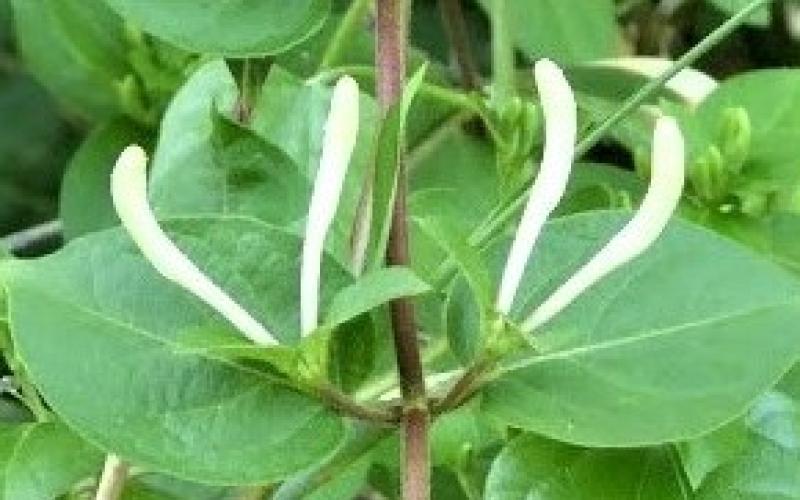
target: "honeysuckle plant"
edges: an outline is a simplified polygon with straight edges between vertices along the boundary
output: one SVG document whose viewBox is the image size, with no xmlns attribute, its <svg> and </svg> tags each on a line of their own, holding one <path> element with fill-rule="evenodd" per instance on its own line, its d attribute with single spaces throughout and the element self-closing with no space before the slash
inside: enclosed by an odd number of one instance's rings
<svg viewBox="0 0 800 500">
<path fill-rule="evenodd" d="M 9 367 L 0 388 L 16 420 L 0 404 L 0 500 L 242 499 L 361 498 L 522 500 L 528 498 L 697 499 L 749 498 L 777 483 L 789 499 L 800 460 L 794 422 L 800 403 L 795 364 L 800 356 L 800 287 L 788 237 L 796 186 L 774 172 L 787 171 L 795 156 L 774 152 L 794 131 L 790 102 L 800 78 L 784 69 L 719 82 L 693 68 L 699 57 L 770 2 L 753 0 L 686 53 L 651 60 L 621 50 L 611 0 L 562 0 L 540 10 L 538 2 L 441 0 L 446 44 L 436 48 L 424 7 L 404 0 L 307 1 L 262 0 L 258 5 L 98 0 L 51 5 L 41 0 L 12 0 L 22 50 L 36 74 L 70 70 L 62 100 L 96 128 L 73 160 L 63 186 L 61 227 L 65 244 L 36 258 L 0 257 L 0 343 Z M 775 87 L 774 114 L 751 104 L 755 90 Z"/>
</svg>

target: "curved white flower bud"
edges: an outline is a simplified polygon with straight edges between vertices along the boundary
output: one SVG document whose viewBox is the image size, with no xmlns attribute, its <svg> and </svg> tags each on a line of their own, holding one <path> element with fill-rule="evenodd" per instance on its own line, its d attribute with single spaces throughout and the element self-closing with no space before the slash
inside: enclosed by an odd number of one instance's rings
<svg viewBox="0 0 800 500">
<path fill-rule="evenodd" d="M 545 143 L 543 157 L 538 175 L 531 189 L 528 202 L 509 253 L 499 289 L 496 305 L 497 311 L 505 315 L 509 313 L 528 261 L 543 226 L 565 192 L 574 156 L 577 131 L 577 108 L 574 95 L 561 69 L 550 60 L 544 59 L 536 63 L 534 71 L 545 119 Z"/>
<path fill-rule="evenodd" d="M 301 270 L 300 289 L 301 333 L 308 336 L 318 325 L 318 317 L 321 264 L 325 239 L 335 215 L 345 178 L 346 173 L 357 139 L 359 113 L 359 90 L 356 81 L 347 75 L 338 80 L 333 91 L 329 113 L 325 127 L 320 163 L 310 201 L 303 248 Z"/>
<path fill-rule="evenodd" d="M 679 203 L 684 185 L 684 141 L 677 122 L 671 117 L 662 117 L 657 121 L 654 135 L 652 157 L 652 170 L 650 184 L 640 208 L 626 226 L 609 241 L 595 256 L 560 287 L 526 319 L 522 326 L 522 331 L 531 332 L 547 322 L 565 308 L 586 290 L 614 270 L 634 259 L 650 247 L 663 231 Z"/>
<path fill-rule="evenodd" d="M 159 225 L 153 212 L 149 205 L 147 195 L 146 153 L 139 146 L 128 146 L 118 159 L 111 176 L 111 189 L 114 206 L 122 224 L 144 256 L 161 275 L 195 295 L 229 321 L 243 334 L 257 344 L 268 346 L 278 343 L 274 337 L 257 321 L 192 263 L 189 259 L 168 237 Z"/>
</svg>

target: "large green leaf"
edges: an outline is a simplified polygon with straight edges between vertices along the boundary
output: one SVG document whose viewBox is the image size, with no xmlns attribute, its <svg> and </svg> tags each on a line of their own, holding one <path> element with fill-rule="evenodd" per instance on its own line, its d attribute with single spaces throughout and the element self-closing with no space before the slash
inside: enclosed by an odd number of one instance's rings
<svg viewBox="0 0 800 500">
<path fill-rule="evenodd" d="M 319 164 L 322 146 L 323 130 L 330 106 L 331 89 L 319 82 L 303 80 L 278 67 L 273 67 L 261 90 L 259 99 L 253 112 L 252 127 L 260 135 L 279 148 L 290 157 L 305 176 L 311 180 L 315 177 Z M 344 247 L 348 243 L 352 226 L 357 210 L 366 172 L 374 162 L 374 133 L 378 120 L 377 106 L 372 98 L 362 91 L 359 106 L 359 133 L 337 210 L 333 240 L 334 246 Z M 299 201 L 307 206 L 307 198 Z"/>
<path fill-rule="evenodd" d="M 101 2 L 74 0 L 12 0 L 18 44 L 27 65 L 40 82 L 67 104 L 70 108 L 93 117 L 110 115 L 118 111 L 119 97 L 115 83 L 127 73 L 126 53 L 121 19 Z"/>
<path fill-rule="evenodd" d="M 603 280 L 535 334 L 536 349 L 519 355 L 484 392 L 485 409 L 505 422 L 570 443 L 595 446 L 626 446 L 652 444 L 691 438 L 712 430 L 744 411 L 751 401 L 789 369 L 800 353 L 800 339 L 793 328 L 800 319 L 800 283 L 785 271 L 729 241 L 688 223 L 675 222 L 645 255 Z M 548 225 L 531 262 L 518 295 L 516 314 L 529 311 L 610 238 L 628 218 L 615 212 L 593 212 L 556 220 Z"/>
<path fill-rule="evenodd" d="M 305 177 L 300 174 L 292 160 L 278 149 L 247 129 L 237 126 L 225 117 L 233 114 L 237 94 L 236 83 L 223 61 L 214 61 L 200 68 L 175 97 L 163 120 L 157 148 L 153 159 L 151 188 L 153 204 L 161 215 L 236 214 L 252 216 L 276 225 L 299 228 L 306 211 L 305 202 L 310 188 Z"/>
<path fill-rule="evenodd" d="M 225 322 L 194 297 L 159 277 L 121 230 L 109 230 L 78 239 L 53 256 L 38 260 L 9 262 L 3 270 L 6 279 L 10 324 L 17 351 L 48 403 L 72 426 L 95 443 L 133 462 L 183 478 L 222 485 L 264 482 L 281 478 L 318 460 L 335 446 L 343 431 L 339 419 L 312 399 L 287 386 L 285 381 L 252 363 L 238 362 L 184 346 L 182 338 L 210 328 L 237 336 Z M 167 222 L 168 231 L 195 262 L 277 336 L 290 344 L 298 338 L 297 308 L 300 240 L 252 219 L 217 216 Z M 323 311 L 334 292 L 349 280 L 329 258 L 323 268 Z"/>
<path fill-rule="evenodd" d="M 237 57 L 261 56 L 281 52 L 306 38 L 321 27 L 330 11 L 330 0 L 293 0 L 289 2 L 282 0 L 230 0 L 222 2 L 200 2 L 193 0 L 173 0 L 166 2 L 154 0 L 104 0 L 127 20 L 136 24 L 146 31 L 185 49 L 197 52 Z"/>
<path fill-rule="evenodd" d="M 607 0 L 503 0 L 507 3 L 513 38 L 518 48 L 531 58 L 549 57 L 564 63 L 569 63 L 609 57 L 615 54 L 619 36 L 617 31 L 614 1 Z M 492 0 L 481 0 L 481 4 L 488 9 L 492 8 Z"/>
<path fill-rule="evenodd" d="M 493 464 L 486 485 L 486 500 L 593 500 L 597 499 L 618 500 L 672 500 L 687 498 L 680 481 L 680 465 L 673 461 L 667 449 L 617 450 L 598 450 L 584 449 L 546 440 L 533 435 L 522 435 L 513 440 L 500 454 Z"/>
<path fill-rule="evenodd" d="M 302 233 L 311 189 L 310 180 L 315 175 L 319 158 L 324 121 L 328 111 L 330 90 L 319 84 L 308 85 L 274 67 L 254 107 L 249 127 L 232 123 L 238 93 L 234 79 L 223 61 L 212 61 L 198 69 L 176 96 L 165 114 L 152 169 L 152 200 L 160 215 L 194 215 L 200 213 L 221 213 L 246 215 Z M 330 242 L 341 256 L 347 244 L 371 144 L 370 125 L 375 105 L 365 96 L 361 102 L 362 121 L 355 159 L 348 173 Z"/>
<path fill-rule="evenodd" d="M 794 385 L 782 383 L 777 390 L 771 391 L 762 396 L 744 417 L 705 437 L 682 444 L 681 453 L 687 475 L 698 489 L 697 498 L 704 500 L 720 500 L 735 498 L 743 500 L 800 499 L 800 404 L 798 388 Z"/>
<path fill-rule="evenodd" d="M 56 422 L 34 423 L 14 425 L 0 424 L 0 500 L 50 500 L 68 492 L 76 483 L 97 473 L 102 465 L 102 454 L 97 450 L 76 436 L 62 424 Z"/>
</svg>

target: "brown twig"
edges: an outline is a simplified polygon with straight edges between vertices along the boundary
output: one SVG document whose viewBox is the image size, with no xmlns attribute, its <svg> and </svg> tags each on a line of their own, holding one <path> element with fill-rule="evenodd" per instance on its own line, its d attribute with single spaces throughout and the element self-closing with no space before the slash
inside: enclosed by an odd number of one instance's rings
<svg viewBox="0 0 800 500">
<path fill-rule="evenodd" d="M 417 335 L 414 309 L 411 300 L 402 297 L 391 304 L 391 315 L 397 363 L 404 406 L 403 418 L 404 452 L 403 496 L 404 500 L 427 500 L 429 496 L 429 466 L 428 433 L 429 416 L 424 378 Z M 376 88 L 379 104 L 384 114 L 401 99 L 406 74 L 408 0 L 377 0 L 376 28 L 377 46 L 376 61 L 377 71 Z M 409 261 L 407 212 L 406 208 L 407 186 L 407 173 L 403 155 L 398 154 L 397 185 L 387 256 L 388 262 L 393 265 L 407 265 Z"/>
<path fill-rule="evenodd" d="M 471 43 L 464 16 L 461 0 L 439 0 L 439 8 L 446 35 L 459 70 L 463 87 L 468 90 L 476 90 L 480 85 L 480 75 L 473 54 Z"/>
</svg>

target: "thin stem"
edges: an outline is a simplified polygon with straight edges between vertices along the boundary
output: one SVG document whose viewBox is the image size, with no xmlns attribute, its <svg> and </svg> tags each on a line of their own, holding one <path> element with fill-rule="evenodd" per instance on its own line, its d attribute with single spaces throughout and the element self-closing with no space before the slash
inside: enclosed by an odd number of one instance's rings
<svg viewBox="0 0 800 500">
<path fill-rule="evenodd" d="M 463 87 L 468 90 L 473 90 L 478 88 L 480 84 L 480 75 L 474 58 L 468 31 L 464 16 L 461 0 L 439 0 L 439 6 L 445 31 L 459 70 Z"/>
<path fill-rule="evenodd" d="M 403 498 L 407 500 L 427 500 L 429 496 L 428 410 L 424 377 L 416 328 L 415 314 L 412 302 L 405 297 L 394 301 L 391 305 L 391 315 L 397 364 L 404 405 L 403 421 L 404 451 Z M 384 114 L 401 99 L 406 72 L 408 0 L 377 0 L 377 24 L 376 85 L 379 105 Z M 408 227 L 406 202 L 407 194 L 407 172 L 403 154 L 398 154 L 397 188 L 387 255 L 388 262 L 393 265 L 407 265 L 409 261 Z"/>
<path fill-rule="evenodd" d="M 253 61 L 249 58 L 242 61 L 242 69 L 240 87 L 240 96 L 237 108 L 238 120 L 242 123 L 248 123 L 254 106 L 254 96 L 252 79 L 253 67 Z"/>
<path fill-rule="evenodd" d="M 387 424 L 397 422 L 398 418 L 397 412 L 390 409 L 369 407 L 361 404 L 347 395 L 341 392 L 336 388 L 329 385 L 323 385 L 318 388 L 318 393 L 324 402 L 337 411 L 347 416 L 360 420 L 382 424 Z"/>
<path fill-rule="evenodd" d="M 425 97 L 437 100 L 443 104 L 463 109 L 474 114 L 478 114 L 479 109 L 474 100 L 465 92 L 437 85 L 427 82 L 423 82 L 420 87 L 418 93 L 419 97 Z M 358 65 L 346 65 L 328 69 L 313 78 L 312 81 L 319 82 L 329 82 L 334 80 L 340 76 L 346 74 L 354 77 L 362 81 L 368 79 L 374 80 L 376 77 L 374 68 L 370 66 Z"/>
<path fill-rule="evenodd" d="M 54 239 L 61 237 L 63 232 L 63 225 L 60 220 L 52 220 L 8 235 L 0 238 L 0 248 L 1 248 L 13 253 L 26 252 L 32 248 L 46 243 Z"/>
<path fill-rule="evenodd" d="M 98 487 L 95 500 L 120 500 L 124 488 L 125 482 L 128 476 L 129 466 L 118 457 L 114 455 L 108 455 L 104 467 Z"/>
<path fill-rule="evenodd" d="M 434 415 L 438 415 L 458 408 L 471 398 L 479 388 L 486 374 L 490 372 L 495 365 L 494 360 L 488 357 L 485 357 L 477 361 L 458 378 L 456 382 L 443 398 L 435 406 L 433 410 Z"/>
<path fill-rule="evenodd" d="M 507 0 L 495 0 L 491 3 L 492 45 L 492 64 L 493 78 L 492 99 L 499 108 L 515 95 L 516 91 L 515 78 L 515 54 L 511 34 L 509 14 Z"/>
<path fill-rule="evenodd" d="M 329 69 L 338 64 L 347 45 L 352 39 L 354 31 L 358 29 L 365 19 L 374 0 L 354 0 L 351 4 L 330 41 L 321 59 L 319 69 L 324 70 Z"/>
</svg>

